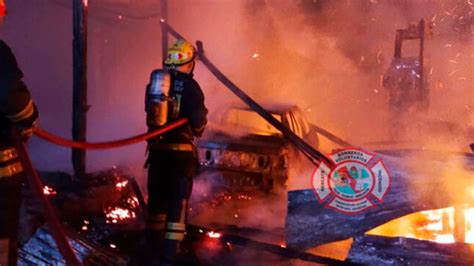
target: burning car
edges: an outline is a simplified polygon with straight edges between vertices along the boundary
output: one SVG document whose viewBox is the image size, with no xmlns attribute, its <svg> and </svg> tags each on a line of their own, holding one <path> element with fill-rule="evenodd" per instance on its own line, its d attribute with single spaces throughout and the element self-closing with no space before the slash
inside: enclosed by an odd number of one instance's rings
<svg viewBox="0 0 474 266">
<path fill-rule="evenodd" d="M 225 184 L 232 189 L 245 190 L 257 188 L 266 191 L 273 191 L 276 187 L 284 185 L 288 177 L 288 158 L 298 154 L 281 132 L 268 123 L 253 110 L 236 107 L 232 107 L 222 114 L 219 122 L 223 127 L 208 130 L 207 134 L 197 143 L 201 170 L 206 174 L 216 174 L 222 178 Z M 271 114 L 279 121 L 314 147 L 317 148 L 319 141 L 318 136 L 306 119 L 302 110 L 294 105 L 270 110 Z"/>
</svg>

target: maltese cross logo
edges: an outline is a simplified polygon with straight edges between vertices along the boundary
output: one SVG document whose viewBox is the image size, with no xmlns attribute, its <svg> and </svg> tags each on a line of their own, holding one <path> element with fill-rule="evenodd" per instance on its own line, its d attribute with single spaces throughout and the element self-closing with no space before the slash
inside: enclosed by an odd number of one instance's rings
<svg viewBox="0 0 474 266">
<path fill-rule="evenodd" d="M 323 206 L 345 214 L 355 214 L 363 212 L 382 203 L 385 196 L 389 191 L 391 183 L 391 178 L 381 158 L 376 159 L 376 155 L 357 149 L 346 149 L 337 151 L 330 155 L 331 160 L 335 162 L 336 166 L 332 169 L 323 162 L 320 163 L 312 175 L 312 184 L 319 202 Z"/>
</svg>

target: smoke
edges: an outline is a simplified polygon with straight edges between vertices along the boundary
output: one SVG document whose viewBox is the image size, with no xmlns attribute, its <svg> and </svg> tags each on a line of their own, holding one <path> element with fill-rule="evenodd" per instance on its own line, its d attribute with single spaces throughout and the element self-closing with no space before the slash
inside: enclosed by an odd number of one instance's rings
<svg viewBox="0 0 474 266">
<path fill-rule="evenodd" d="M 431 96 L 431 110 L 415 120 L 411 113 L 406 124 L 412 125 L 427 121 L 423 136 L 429 135 L 434 120 L 444 133 L 449 126 L 464 141 L 473 123 L 472 53 L 470 29 L 472 17 L 472 5 L 467 1 L 312 1 L 203 1 L 192 3 L 182 0 L 169 3 L 169 23 L 191 41 L 202 40 L 208 57 L 238 85 L 266 107 L 275 104 L 296 104 L 306 111 L 309 120 L 361 145 L 370 140 L 385 140 L 390 128 L 386 90 L 380 87 L 380 77 L 391 62 L 395 30 L 424 18 L 434 22 L 434 37 L 426 42 L 426 60 L 430 66 Z M 89 104 L 88 139 L 97 141 L 128 136 L 144 130 L 143 91 L 151 70 L 160 66 L 161 56 L 159 21 L 155 11 L 159 8 L 154 1 L 143 1 L 131 9 L 127 1 L 91 4 L 89 27 Z M 72 66 L 71 41 L 71 12 L 66 1 L 55 0 L 19 1 L 9 3 L 9 14 L 3 36 L 13 48 L 25 73 L 25 78 L 41 110 L 41 122 L 44 128 L 65 136 L 70 134 Z M 199 63 L 195 73 L 207 97 L 211 120 L 230 104 L 242 104 Z M 143 144 L 121 150 L 90 152 L 88 163 L 92 170 L 106 164 L 126 163 L 143 159 Z M 70 169 L 68 150 L 48 149 L 53 164 L 47 163 L 44 156 L 33 156 L 47 168 Z M 33 139 L 32 145 L 43 151 L 48 145 Z"/>
</svg>

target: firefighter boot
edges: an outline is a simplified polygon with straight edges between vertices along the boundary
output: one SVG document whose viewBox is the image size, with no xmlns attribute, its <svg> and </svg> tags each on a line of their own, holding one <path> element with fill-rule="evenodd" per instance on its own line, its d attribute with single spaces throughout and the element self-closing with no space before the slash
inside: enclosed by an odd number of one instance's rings
<svg viewBox="0 0 474 266">
<path fill-rule="evenodd" d="M 174 265 L 176 262 L 177 256 L 180 251 L 181 242 L 182 242 L 185 236 L 186 228 L 185 220 L 186 220 L 187 203 L 187 199 L 182 198 L 178 201 L 174 201 L 174 207 L 169 213 L 169 218 L 166 224 L 166 228 L 164 237 L 163 248 L 162 265 Z"/>
<path fill-rule="evenodd" d="M 163 248 L 163 241 L 164 233 L 166 218 L 166 214 L 159 213 L 161 214 L 149 214 L 147 218 L 146 225 L 145 235 L 146 243 L 146 265 L 158 265 L 159 260 L 161 256 Z"/>
</svg>

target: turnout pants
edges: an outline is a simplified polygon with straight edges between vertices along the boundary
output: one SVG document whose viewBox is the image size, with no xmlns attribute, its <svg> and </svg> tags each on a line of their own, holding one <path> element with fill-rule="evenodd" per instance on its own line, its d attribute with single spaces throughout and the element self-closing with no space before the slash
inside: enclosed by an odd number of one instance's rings
<svg viewBox="0 0 474 266">
<path fill-rule="evenodd" d="M 17 157 L 16 150 L 12 148 L 7 148 L 0 146 L 0 265 L 6 265 L 10 266 L 17 265 L 17 252 L 18 244 L 17 237 L 19 226 L 19 221 L 21 201 L 21 183 L 23 180 L 22 167 Z"/>
<path fill-rule="evenodd" d="M 174 261 L 176 255 L 178 251 L 179 245 L 184 238 L 186 230 L 186 226 L 188 203 L 192 190 L 193 177 L 196 173 L 197 163 L 197 158 L 193 151 L 159 150 L 150 150 L 148 160 L 149 165 L 148 174 L 148 214 L 147 227 L 155 237 L 160 240 L 155 241 L 157 250 L 165 261 Z"/>
</svg>

